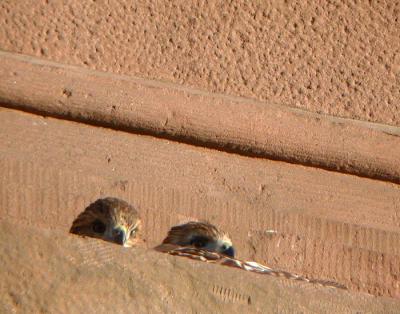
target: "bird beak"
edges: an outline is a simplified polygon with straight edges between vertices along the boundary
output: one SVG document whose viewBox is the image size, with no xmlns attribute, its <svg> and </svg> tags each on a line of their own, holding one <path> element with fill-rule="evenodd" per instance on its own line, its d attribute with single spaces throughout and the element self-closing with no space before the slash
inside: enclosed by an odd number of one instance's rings
<svg viewBox="0 0 400 314">
<path fill-rule="evenodd" d="M 235 251 L 233 247 L 234 246 L 231 246 L 224 251 L 222 253 L 232 258 L 234 258 L 235 252 Z"/>
<path fill-rule="evenodd" d="M 125 244 L 127 240 L 127 233 L 125 229 L 120 227 L 117 227 L 113 229 L 113 242 L 114 242 L 121 245 L 125 246 Z"/>
</svg>

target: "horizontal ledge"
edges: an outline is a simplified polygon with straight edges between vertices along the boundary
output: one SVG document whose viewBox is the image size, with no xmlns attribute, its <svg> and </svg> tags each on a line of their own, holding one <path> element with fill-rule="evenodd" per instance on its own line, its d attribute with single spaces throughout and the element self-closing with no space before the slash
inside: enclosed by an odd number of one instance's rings
<svg viewBox="0 0 400 314">
<path fill-rule="evenodd" d="M 151 135 L 196 145 L 204 146 L 254 157 L 262 157 L 353 174 L 365 177 L 400 183 L 400 128 L 386 125 L 316 114 L 301 110 L 239 97 L 208 93 L 169 83 L 148 80 L 135 77 L 95 71 L 80 67 L 61 64 L 33 57 L 0 51 L 0 102 L 2 106 L 131 132 Z"/>
</svg>

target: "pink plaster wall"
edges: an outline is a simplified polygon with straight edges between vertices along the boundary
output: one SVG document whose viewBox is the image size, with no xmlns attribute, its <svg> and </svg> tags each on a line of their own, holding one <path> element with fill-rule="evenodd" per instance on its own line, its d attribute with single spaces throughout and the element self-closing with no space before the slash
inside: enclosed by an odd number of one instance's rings
<svg viewBox="0 0 400 314">
<path fill-rule="evenodd" d="M 0 2 L 0 49 L 9 51 L 38 56 L 63 63 L 79 65 L 95 69 L 173 82 L 215 92 L 250 97 L 322 113 L 400 126 L 400 4 L 393 1 L 212 1 L 207 3 L 203 1 L 67 1 L 10 1 Z"/>
</svg>

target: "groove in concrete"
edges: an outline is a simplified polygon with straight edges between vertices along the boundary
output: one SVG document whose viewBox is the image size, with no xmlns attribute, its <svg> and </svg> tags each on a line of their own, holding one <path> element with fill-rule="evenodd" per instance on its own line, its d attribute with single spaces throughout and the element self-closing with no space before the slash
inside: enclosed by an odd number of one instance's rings
<svg viewBox="0 0 400 314">
<path fill-rule="evenodd" d="M 60 64 L 31 57 L 4 52 L 0 52 L 0 101 L 4 106 L 49 116 L 117 129 L 135 133 L 144 134 L 245 155 L 279 160 L 367 177 L 399 183 L 400 179 L 399 157 L 400 153 L 400 128 L 389 126 L 319 115 L 282 106 L 270 105 L 247 99 L 206 93 L 170 84 L 89 70 L 82 68 Z"/>
</svg>

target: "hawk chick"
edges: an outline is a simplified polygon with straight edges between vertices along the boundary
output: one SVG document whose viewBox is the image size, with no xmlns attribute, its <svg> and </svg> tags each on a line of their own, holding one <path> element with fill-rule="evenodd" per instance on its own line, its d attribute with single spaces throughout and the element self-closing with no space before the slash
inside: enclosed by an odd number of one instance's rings
<svg viewBox="0 0 400 314">
<path fill-rule="evenodd" d="M 120 199 L 111 197 L 106 197 L 108 198 L 99 199 L 88 206 L 74 221 L 70 230 L 71 233 L 101 239 L 122 245 L 125 247 L 130 247 L 137 243 L 139 239 L 138 235 L 140 228 L 141 220 L 137 211 L 135 208 L 126 202 Z"/>
<path fill-rule="evenodd" d="M 234 248 L 230 239 L 227 234 L 220 230 L 215 226 L 206 222 L 196 222 L 192 221 L 187 223 L 174 226 L 169 230 L 167 237 L 163 240 L 163 244 L 171 244 L 185 247 L 190 246 L 203 250 L 223 254 L 230 257 L 234 257 L 235 253 Z"/>
<path fill-rule="evenodd" d="M 275 270 L 256 262 L 239 260 L 234 258 L 234 249 L 231 241 L 227 235 L 215 226 L 204 222 L 191 222 L 184 224 L 175 226 L 171 228 L 163 242 L 160 246 L 156 247 L 156 250 L 173 255 L 185 257 L 206 262 L 218 264 L 241 269 L 247 271 L 279 277 L 283 277 L 287 279 L 307 282 L 329 287 L 333 287 L 337 288 L 346 289 L 342 284 L 326 280 L 310 279 L 281 270 Z"/>
</svg>

